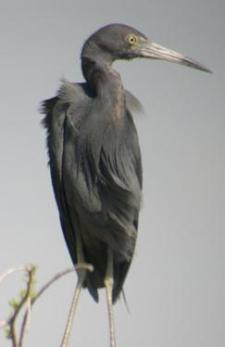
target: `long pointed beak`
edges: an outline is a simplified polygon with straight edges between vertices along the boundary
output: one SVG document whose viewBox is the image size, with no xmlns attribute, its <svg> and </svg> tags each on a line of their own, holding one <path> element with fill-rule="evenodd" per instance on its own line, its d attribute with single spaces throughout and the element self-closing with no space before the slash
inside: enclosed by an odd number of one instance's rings
<svg viewBox="0 0 225 347">
<path fill-rule="evenodd" d="M 156 43 L 150 41 L 147 41 L 143 42 L 140 48 L 140 52 L 142 57 L 146 57 L 147 58 L 163 60 L 184 65 L 200 70 L 211 73 L 212 71 L 202 64 L 192 59 L 187 57 L 182 54 L 172 50 L 164 47 Z"/>
</svg>

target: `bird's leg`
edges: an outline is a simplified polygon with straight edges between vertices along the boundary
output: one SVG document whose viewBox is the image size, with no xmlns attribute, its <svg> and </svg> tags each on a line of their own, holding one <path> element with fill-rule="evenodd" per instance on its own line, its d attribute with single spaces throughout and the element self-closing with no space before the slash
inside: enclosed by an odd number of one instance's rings
<svg viewBox="0 0 225 347">
<path fill-rule="evenodd" d="M 76 234 L 76 241 L 77 245 L 76 249 L 77 259 L 77 263 L 75 266 L 76 272 L 77 270 L 78 279 L 74 293 L 68 316 L 66 325 L 64 333 L 60 347 L 68 347 L 69 340 L 74 319 L 79 300 L 80 295 L 83 284 L 86 277 L 87 271 L 91 271 L 91 273 L 94 269 L 92 265 L 85 262 L 80 235 L 78 231 Z"/>
<path fill-rule="evenodd" d="M 107 266 L 105 278 L 104 283 L 106 289 L 106 293 L 108 312 L 109 322 L 110 342 L 110 347 L 116 347 L 115 332 L 114 318 L 113 311 L 112 297 L 113 287 L 113 255 L 112 251 L 108 248 L 107 259 Z"/>
</svg>

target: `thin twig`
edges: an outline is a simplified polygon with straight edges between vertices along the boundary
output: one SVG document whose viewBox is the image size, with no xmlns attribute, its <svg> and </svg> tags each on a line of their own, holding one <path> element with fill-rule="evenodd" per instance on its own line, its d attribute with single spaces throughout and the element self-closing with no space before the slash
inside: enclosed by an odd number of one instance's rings
<svg viewBox="0 0 225 347">
<path fill-rule="evenodd" d="M 0 275 L 0 282 L 4 280 L 7 276 L 15 272 L 22 271 L 27 271 L 27 266 L 17 266 L 19 267 L 14 267 L 10 268 L 4 272 Z"/>
<path fill-rule="evenodd" d="M 30 311 L 34 304 L 47 289 L 58 280 L 68 274 L 72 272 L 74 272 L 75 269 L 74 268 L 70 268 L 58 273 L 46 283 L 30 301 Z M 23 331 L 27 330 L 27 327 L 29 315 L 30 312 L 27 310 L 24 315 L 22 322 L 21 329 L 21 333 L 22 339 L 20 336 L 20 346 L 22 347 L 23 339 L 23 335 L 24 337 Z"/>
<path fill-rule="evenodd" d="M 75 271 L 75 268 L 70 268 L 56 274 L 34 295 L 33 290 L 34 277 L 36 268 L 33 264 L 28 266 L 13 267 L 4 272 L 0 276 L 0 282 L 4 280 L 7 276 L 15 272 L 20 271 L 24 271 L 27 273 L 28 277 L 26 288 L 24 294 L 18 303 L 14 308 L 14 310 L 10 317 L 6 320 L 0 320 L 0 328 L 9 327 L 9 336 L 12 341 L 12 347 L 23 347 L 25 337 L 28 333 L 31 313 L 31 310 L 34 304 L 50 286 L 58 280 L 66 275 Z M 19 315 L 25 304 L 26 306 L 25 312 L 23 316 L 19 334 L 19 340 L 17 335 L 16 322 Z"/>
<path fill-rule="evenodd" d="M 0 276 L 0 282 L 1 282 L 8 276 L 16 272 L 24 271 L 27 272 L 30 265 L 25 265 L 27 266 L 22 265 L 20 266 L 15 266 L 10 268 L 3 272 Z M 7 319 L 9 320 L 0 320 L 0 329 L 1 329 L 9 325 L 9 323 L 12 319 L 13 315 L 13 313 L 10 318 Z"/>
<path fill-rule="evenodd" d="M 31 267 L 26 267 L 27 275 L 28 273 L 28 278 L 27 287 L 25 293 L 14 312 L 14 313 L 8 322 L 9 328 L 10 326 L 10 331 L 12 338 L 13 343 L 13 347 L 22 347 L 21 343 L 19 342 L 24 340 L 25 329 L 21 329 L 20 338 L 18 342 L 18 336 L 17 338 L 16 327 L 16 320 L 22 308 L 27 301 L 31 294 L 32 286 L 33 281 L 36 268 L 35 266 L 29 266 Z M 25 323 L 24 328 L 25 328 L 27 320 L 25 320 Z"/>
<path fill-rule="evenodd" d="M 27 305 L 26 311 L 25 311 L 21 327 L 19 342 L 19 346 L 22 347 L 24 345 L 24 341 L 25 337 L 27 334 L 29 329 L 31 313 L 31 297 L 29 296 L 27 300 L 26 307 Z"/>
<path fill-rule="evenodd" d="M 70 273 L 75 271 L 75 269 L 74 268 L 70 268 L 58 273 L 54 276 L 42 287 L 31 301 L 31 305 L 33 305 L 47 289 L 59 279 Z"/>
</svg>

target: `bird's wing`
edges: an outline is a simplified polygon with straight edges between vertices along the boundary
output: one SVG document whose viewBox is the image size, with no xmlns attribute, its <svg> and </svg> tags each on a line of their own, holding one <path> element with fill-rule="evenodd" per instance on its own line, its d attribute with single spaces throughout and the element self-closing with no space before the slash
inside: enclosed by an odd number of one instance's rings
<svg viewBox="0 0 225 347">
<path fill-rule="evenodd" d="M 84 90 L 84 85 L 80 84 L 75 85 L 64 80 L 60 88 L 56 97 L 46 100 L 42 104 L 42 113 L 45 114 L 43 121 L 43 124 L 47 131 L 47 144 L 49 159 L 49 163 L 53 187 L 56 200 L 60 216 L 61 223 L 65 239 L 71 255 L 73 262 L 76 263 L 76 244 L 75 231 L 70 218 L 68 204 L 65 193 L 63 182 L 63 159 L 65 127 L 67 116 L 72 103 L 73 105 L 78 100 L 83 100 L 86 96 Z"/>
</svg>

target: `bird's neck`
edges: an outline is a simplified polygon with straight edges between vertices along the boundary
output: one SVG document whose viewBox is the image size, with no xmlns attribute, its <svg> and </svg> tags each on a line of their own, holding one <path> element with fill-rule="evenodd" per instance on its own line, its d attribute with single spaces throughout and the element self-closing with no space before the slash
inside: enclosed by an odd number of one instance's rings
<svg viewBox="0 0 225 347">
<path fill-rule="evenodd" d="M 82 58 L 82 65 L 83 73 L 90 87 L 99 100 L 104 102 L 106 106 L 110 107 L 111 106 L 119 118 L 119 112 L 123 112 L 125 105 L 125 94 L 121 79 L 119 73 L 112 68 L 111 62 L 106 61 L 102 59 L 95 60 L 87 58 Z"/>
</svg>

